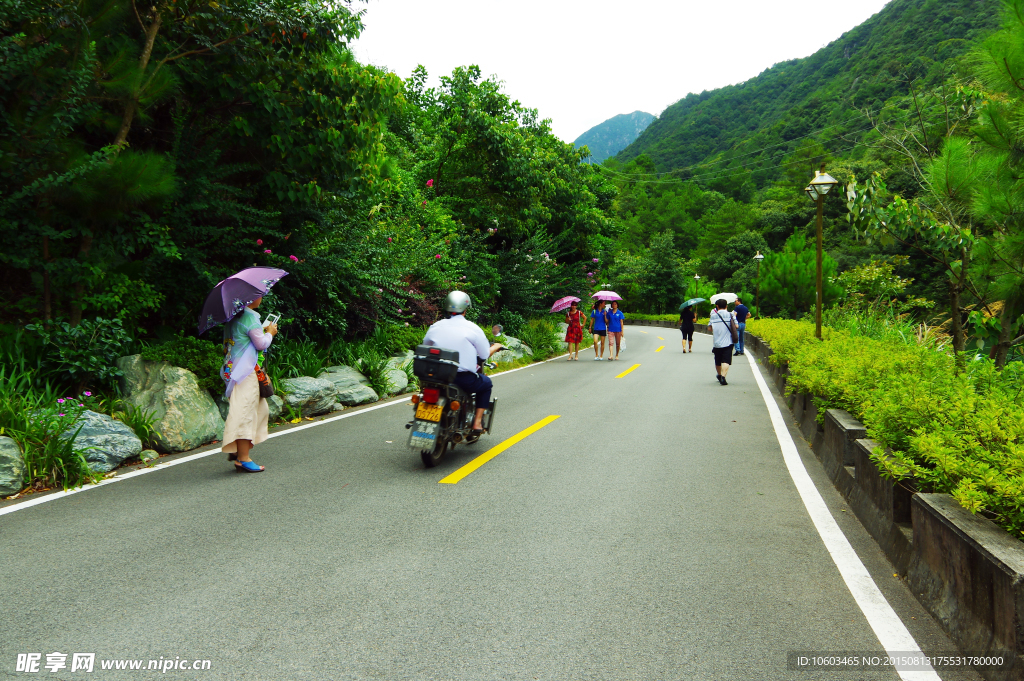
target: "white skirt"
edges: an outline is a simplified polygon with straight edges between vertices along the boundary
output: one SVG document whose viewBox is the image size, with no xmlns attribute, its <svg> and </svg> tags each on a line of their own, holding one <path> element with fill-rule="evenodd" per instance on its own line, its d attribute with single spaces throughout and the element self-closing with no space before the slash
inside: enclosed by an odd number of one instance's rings
<svg viewBox="0 0 1024 681">
<path fill-rule="evenodd" d="M 229 413 L 226 420 L 222 442 L 222 452 L 237 453 L 236 439 L 250 440 L 252 447 L 268 439 L 269 406 L 266 399 L 259 396 L 259 383 L 254 370 L 235 386 L 228 400 L 229 406 Z"/>
</svg>

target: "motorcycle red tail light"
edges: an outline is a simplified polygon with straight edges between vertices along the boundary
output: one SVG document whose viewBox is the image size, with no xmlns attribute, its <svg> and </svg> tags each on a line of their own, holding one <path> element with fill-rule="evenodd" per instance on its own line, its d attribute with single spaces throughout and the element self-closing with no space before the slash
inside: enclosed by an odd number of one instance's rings
<svg viewBox="0 0 1024 681">
<path fill-rule="evenodd" d="M 435 388 L 425 388 L 423 391 L 423 397 L 424 401 L 430 404 L 437 404 L 439 397 L 439 390 Z"/>
</svg>

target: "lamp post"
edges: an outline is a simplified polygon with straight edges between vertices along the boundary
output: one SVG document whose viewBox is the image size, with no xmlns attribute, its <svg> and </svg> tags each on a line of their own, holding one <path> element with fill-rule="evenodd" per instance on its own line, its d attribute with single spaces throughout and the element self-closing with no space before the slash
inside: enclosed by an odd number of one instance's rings
<svg viewBox="0 0 1024 681">
<path fill-rule="evenodd" d="M 816 339 L 822 339 L 821 330 L 823 297 L 822 264 L 823 255 L 822 246 L 823 203 L 825 195 L 834 187 L 838 185 L 838 181 L 833 178 L 825 172 L 825 163 L 822 162 L 820 170 L 816 172 L 815 176 L 805 190 L 808 196 L 817 203 L 816 254 L 816 309 L 815 313 Z"/>
<path fill-rule="evenodd" d="M 757 310 L 758 315 L 760 315 L 758 303 L 759 297 L 759 269 L 761 262 L 765 256 L 758 251 L 753 258 L 757 264 L 756 282 L 755 293 L 755 310 Z"/>
</svg>

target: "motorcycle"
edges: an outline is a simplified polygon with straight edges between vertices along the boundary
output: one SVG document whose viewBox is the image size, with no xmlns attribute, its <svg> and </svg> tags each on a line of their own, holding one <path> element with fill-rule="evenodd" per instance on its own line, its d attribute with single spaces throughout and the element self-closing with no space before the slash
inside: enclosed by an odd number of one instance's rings
<svg viewBox="0 0 1024 681">
<path fill-rule="evenodd" d="M 420 383 L 421 391 L 411 397 L 415 408 L 413 420 L 405 425 L 411 432 L 408 446 L 419 453 L 426 468 L 435 467 L 442 459 L 446 451 L 460 443 L 474 444 L 481 435 L 472 433 L 473 418 L 477 407 L 474 395 L 467 393 L 454 383 L 459 367 L 458 351 L 422 345 L 415 349 L 413 361 L 413 370 Z M 485 408 L 482 424 L 485 431 L 490 433 L 497 399 L 493 399 Z"/>
</svg>

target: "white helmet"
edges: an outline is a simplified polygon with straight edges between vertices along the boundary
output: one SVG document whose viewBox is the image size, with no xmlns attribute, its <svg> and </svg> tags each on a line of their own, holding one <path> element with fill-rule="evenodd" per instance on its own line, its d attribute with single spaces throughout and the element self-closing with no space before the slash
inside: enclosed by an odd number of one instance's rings
<svg viewBox="0 0 1024 681">
<path fill-rule="evenodd" d="M 464 313 L 466 309 L 472 306 L 471 299 L 467 293 L 456 290 L 448 294 L 444 302 L 444 307 L 447 312 L 454 313 Z"/>
</svg>

